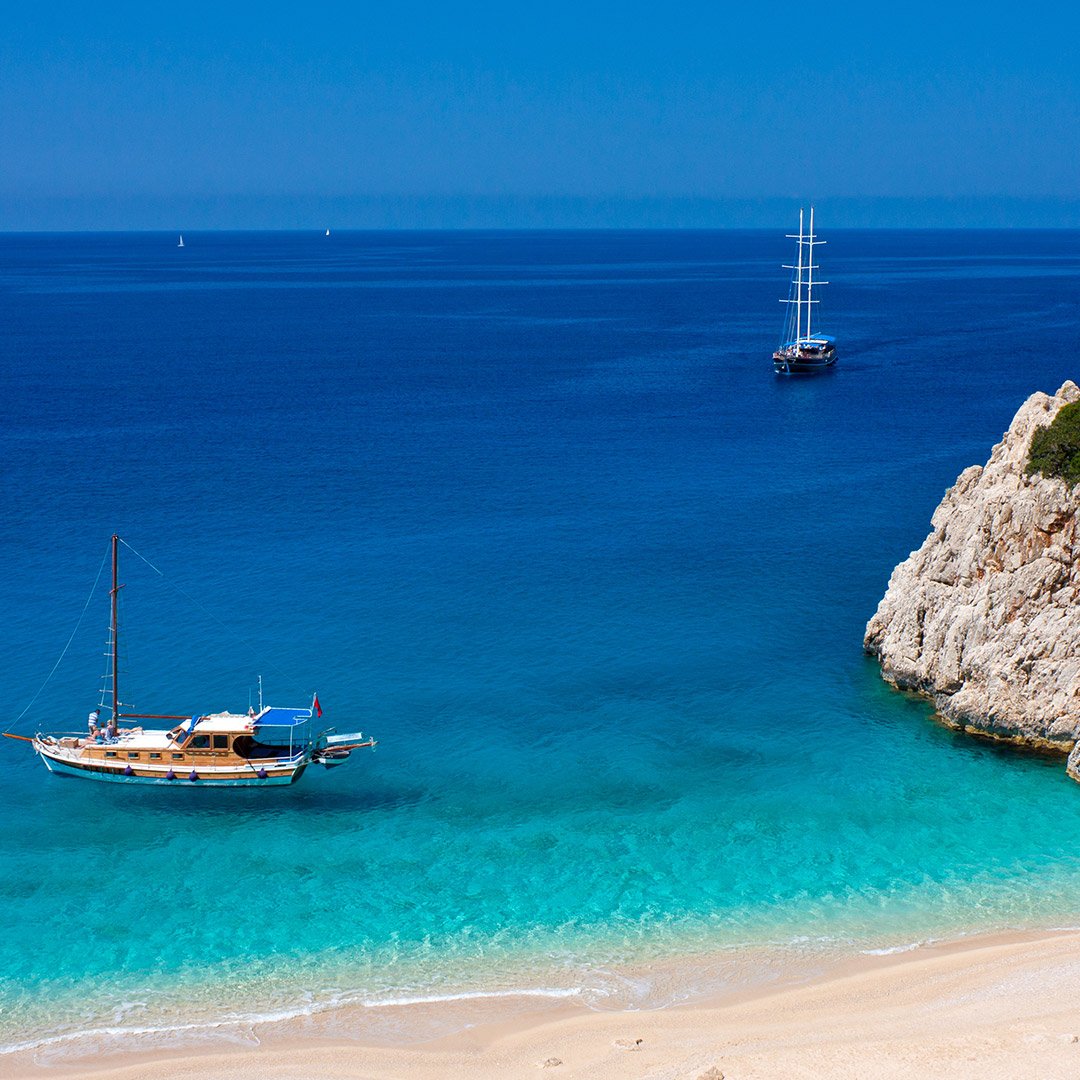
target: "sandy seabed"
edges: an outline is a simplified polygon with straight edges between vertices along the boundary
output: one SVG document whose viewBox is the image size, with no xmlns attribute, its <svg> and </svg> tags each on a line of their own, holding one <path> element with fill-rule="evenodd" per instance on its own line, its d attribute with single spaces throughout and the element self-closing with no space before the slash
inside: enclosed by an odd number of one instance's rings
<svg viewBox="0 0 1080 1080">
<path fill-rule="evenodd" d="M 997 935 L 923 947 L 897 956 L 861 956 L 799 985 L 726 994 L 723 998 L 654 1011 L 596 1012 L 565 1003 L 508 1017 L 498 1002 L 489 1002 L 464 1032 L 405 1046 L 368 1045 L 352 1040 L 329 1040 L 275 1029 L 256 1047 L 131 1053 L 44 1063 L 23 1055 L 0 1062 L 0 1078 L 47 1080 L 178 1080 L 197 1077 L 230 1080 L 455 1080 L 506 1080 L 531 1076 L 601 1080 L 751 1080 L 799 1078 L 977 1078 L 987 1080 L 1080 1078 L 1080 931 L 1034 935 Z"/>
</svg>

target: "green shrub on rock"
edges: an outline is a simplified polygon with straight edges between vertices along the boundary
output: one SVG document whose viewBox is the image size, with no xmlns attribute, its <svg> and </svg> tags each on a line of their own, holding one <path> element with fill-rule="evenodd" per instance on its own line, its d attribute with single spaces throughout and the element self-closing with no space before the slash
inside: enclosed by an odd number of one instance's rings
<svg viewBox="0 0 1080 1080">
<path fill-rule="evenodd" d="M 1080 483 L 1080 402 L 1074 402 L 1061 408 L 1049 426 L 1037 428 L 1032 437 L 1026 469 L 1028 475 L 1039 473 L 1045 476 L 1061 478 L 1071 485 Z"/>
</svg>

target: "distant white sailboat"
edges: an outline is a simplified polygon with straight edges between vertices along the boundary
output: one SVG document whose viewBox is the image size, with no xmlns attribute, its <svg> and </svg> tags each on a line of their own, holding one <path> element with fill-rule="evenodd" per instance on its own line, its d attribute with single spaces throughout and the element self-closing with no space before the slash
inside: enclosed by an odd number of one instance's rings
<svg viewBox="0 0 1080 1080">
<path fill-rule="evenodd" d="M 178 248 L 184 248 L 184 240 L 182 234 L 180 234 L 178 244 Z"/>
<path fill-rule="evenodd" d="M 328 237 L 331 235 L 330 229 L 328 227 L 325 232 L 325 236 Z"/>
</svg>

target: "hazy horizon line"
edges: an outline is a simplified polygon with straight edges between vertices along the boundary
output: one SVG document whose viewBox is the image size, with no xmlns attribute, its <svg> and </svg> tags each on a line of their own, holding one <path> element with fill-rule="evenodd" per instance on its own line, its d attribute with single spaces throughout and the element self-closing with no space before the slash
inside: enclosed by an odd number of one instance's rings
<svg viewBox="0 0 1080 1080">
<path fill-rule="evenodd" d="M 608 225 L 584 226 L 405 226 L 388 225 L 384 226 L 333 226 L 330 234 L 391 233 L 575 233 L 596 232 L 624 233 L 671 232 L 735 232 L 774 233 L 785 226 L 751 226 L 729 225 L 701 226 L 630 226 Z M 13 236 L 76 235 L 139 235 L 194 236 L 207 235 L 274 234 L 292 235 L 308 233 L 322 234 L 327 226 L 320 225 L 283 227 L 271 226 L 233 227 L 213 226 L 200 227 L 150 226 L 137 228 L 65 227 L 37 227 L 21 228 L 0 226 L 0 235 Z M 953 225 L 847 226 L 829 227 L 828 233 L 879 232 L 1080 232 L 1080 224 L 1070 225 Z"/>
<path fill-rule="evenodd" d="M 816 199 L 787 196 L 713 198 L 690 196 L 613 197 L 550 195 L 372 195 L 240 194 L 171 196 L 143 194 L 24 197 L 0 192 L 0 232 L 305 231 L 330 227 L 343 231 L 493 231 L 752 229 L 788 228 L 800 207 L 816 206 L 819 224 L 831 231 L 843 229 L 1080 229 L 1080 200 L 1051 196 L 838 196 Z"/>
</svg>

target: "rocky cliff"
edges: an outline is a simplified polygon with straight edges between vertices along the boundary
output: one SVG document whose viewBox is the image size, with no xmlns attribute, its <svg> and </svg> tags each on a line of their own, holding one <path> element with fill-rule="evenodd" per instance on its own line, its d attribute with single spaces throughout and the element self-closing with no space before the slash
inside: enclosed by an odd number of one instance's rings
<svg viewBox="0 0 1080 1080">
<path fill-rule="evenodd" d="M 1024 474 L 1031 438 L 1037 427 L 1048 425 L 1062 406 L 1080 399 L 1080 388 L 1068 381 L 1053 397 L 1037 392 L 1024 403 L 985 466 L 968 467 L 944 496 L 932 519 L 932 531 L 920 548 L 894 570 L 885 595 L 867 628 L 863 646 L 880 660 L 884 677 L 896 686 L 930 695 L 945 722 L 972 732 L 1067 751 L 1078 746 L 1069 762 L 1070 773 L 1080 780 L 1080 536 L 1077 529 L 1080 487 L 1071 488 L 1062 480 Z"/>
</svg>

